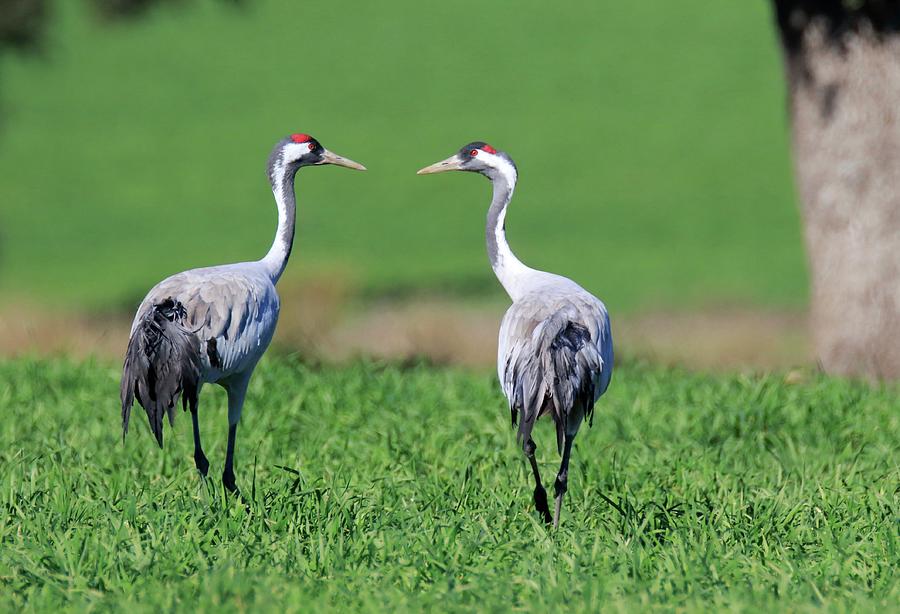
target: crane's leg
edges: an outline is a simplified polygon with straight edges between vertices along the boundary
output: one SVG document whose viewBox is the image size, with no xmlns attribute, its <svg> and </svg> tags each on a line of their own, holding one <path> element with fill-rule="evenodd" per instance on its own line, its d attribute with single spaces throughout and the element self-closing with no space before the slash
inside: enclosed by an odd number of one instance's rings
<svg viewBox="0 0 900 614">
<path fill-rule="evenodd" d="M 561 512 L 563 498 L 567 490 L 568 467 L 569 463 L 571 450 L 575 435 L 566 433 L 565 437 L 563 453 L 561 465 L 554 484 L 555 496 L 555 511 L 553 519 L 553 528 L 557 529 Z"/>
<path fill-rule="evenodd" d="M 530 437 L 523 446 L 523 450 L 530 463 L 535 481 L 534 499 L 536 508 L 541 515 L 545 522 L 549 524 L 551 522 L 546 491 L 543 487 L 535 457 L 536 445 Z"/>
<path fill-rule="evenodd" d="M 234 454 L 237 426 L 241 416 L 242 408 L 249 378 L 249 374 L 225 385 L 228 395 L 228 412 L 229 426 L 225 465 L 222 478 L 224 488 L 229 492 L 240 496 L 240 492 L 235 482 L 235 478 L 233 468 Z"/>
<path fill-rule="evenodd" d="M 225 465 L 222 477 L 223 485 L 226 490 L 240 496 L 240 492 L 236 485 L 233 469 L 234 452 L 237 426 L 237 423 L 229 425 Z"/>
<path fill-rule="evenodd" d="M 194 458 L 196 466 L 203 478 L 206 478 L 208 474 L 209 462 L 202 449 L 200 435 L 198 420 L 197 406 L 191 406 L 191 415 L 193 428 L 194 450 Z"/>
</svg>

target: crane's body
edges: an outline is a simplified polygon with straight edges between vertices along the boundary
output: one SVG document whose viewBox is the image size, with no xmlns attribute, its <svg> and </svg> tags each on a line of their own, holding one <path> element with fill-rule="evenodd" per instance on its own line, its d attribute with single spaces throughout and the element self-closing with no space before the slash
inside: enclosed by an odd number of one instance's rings
<svg viewBox="0 0 900 614">
<path fill-rule="evenodd" d="M 172 425 L 178 398 L 192 414 L 196 466 L 203 476 L 207 475 L 209 464 L 202 450 L 197 415 L 198 396 L 204 384 L 215 383 L 227 390 L 229 431 L 223 482 L 228 491 L 237 492 L 233 471 L 235 436 L 251 374 L 273 338 L 280 310 L 280 301 L 276 285 L 287 264 L 293 244 L 296 212 L 294 177 L 299 168 L 309 165 L 332 164 L 364 170 L 362 166 L 325 150 L 315 139 L 304 134 L 294 134 L 277 143 L 268 162 L 268 174 L 279 213 L 277 232 L 271 249 L 262 260 L 188 270 L 167 278 L 151 289 L 139 307 L 132 325 L 121 385 L 123 435 L 127 433 L 132 405 L 135 398 L 143 406 L 158 444 L 163 446 L 163 417 L 167 415 Z"/>
<path fill-rule="evenodd" d="M 517 181 L 517 169 L 509 156 L 482 142 L 473 142 L 463 147 L 454 156 L 418 171 L 425 174 L 455 170 L 473 171 L 487 176 L 493 184 L 493 198 L 487 215 L 486 242 L 492 269 L 512 301 L 500 325 L 498 344 L 498 378 L 508 402 L 513 424 L 518 424 L 518 438 L 530 463 L 536 484 L 534 494 L 535 504 L 545 521 L 558 525 L 563 497 L 567 489 L 568 468 L 572 445 L 584 419 L 592 417 L 595 403 L 610 385 L 614 358 L 610 323 L 605 304 L 569 278 L 527 267 L 512 252 L 506 240 L 505 215 Z M 563 459 L 555 482 L 556 506 L 552 520 L 536 461 L 532 430 L 536 421 L 543 415 L 551 415 L 556 427 L 557 445 Z"/>
<path fill-rule="evenodd" d="M 185 327 L 194 332 L 203 347 L 200 353 L 201 365 L 200 383 L 225 383 L 253 370 L 273 337 L 280 310 L 280 300 L 274 281 L 257 261 L 195 269 L 176 274 L 164 280 L 151 289 L 139 307 L 131 329 L 131 336 L 135 333 L 144 317 L 156 305 L 168 298 L 180 303 L 186 310 Z"/>
<path fill-rule="evenodd" d="M 565 435 L 575 436 L 584 418 L 591 418 L 593 406 L 609 385 L 613 360 L 610 325 L 604 304 L 571 281 L 567 284 L 556 283 L 544 287 L 538 286 L 510 306 L 501 322 L 498 347 L 498 376 L 512 412 L 521 412 L 518 436 L 523 443 L 529 439 L 535 421 L 543 415 L 551 414 L 557 428 L 557 443 L 559 451 L 563 450 Z"/>
</svg>

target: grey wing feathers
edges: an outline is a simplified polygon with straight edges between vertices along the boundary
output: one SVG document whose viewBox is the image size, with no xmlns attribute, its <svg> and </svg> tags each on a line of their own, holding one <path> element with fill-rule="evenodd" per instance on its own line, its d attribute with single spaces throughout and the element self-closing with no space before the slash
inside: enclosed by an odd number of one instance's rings
<svg viewBox="0 0 900 614">
<path fill-rule="evenodd" d="M 201 367 L 199 349 L 199 340 L 195 334 L 184 326 L 185 307 L 171 297 L 150 306 L 136 322 L 126 351 L 121 387 L 123 438 L 127 432 L 131 409 L 136 398 L 146 411 L 151 428 L 161 448 L 163 444 L 163 415 L 167 414 L 171 426 L 174 421 L 175 406 L 181 394 L 183 407 L 196 408 Z"/>
<path fill-rule="evenodd" d="M 552 413 L 557 429 L 557 443 L 561 451 L 569 415 L 575 410 L 592 420 L 594 403 L 608 386 L 612 363 L 611 340 L 605 310 L 585 309 L 593 306 L 570 301 L 557 306 L 525 301 L 510 308 L 501 327 L 499 375 L 510 405 L 511 415 L 514 425 L 521 411 L 517 436 L 520 441 L 527 441 L 537 419 L 544 413 Z"/>
<path fill-rule="evenodd" d="M 270 320 L 277 319 L 279 304 L 277 294 L 269 283 L 237 275 L 216 277 L 205 281 L 196 294 L 186 299 L 190 324 L 203 339 L 216 338 L 221 363 L 219 367 L 224 370 L 235 368 L 247 358 L 261 353 L 260 344 L 267 346 L 274 325 Z"/>
<path fill-rule="evenodd" d="M 223 372 L 230 372 L 244 368 L 260 356 L 269 342 L 279 310 L 279 299 L 272 283 L 251 271 L 233 271 L 234 265 L 188 271 L 164 280 L 150 292 L 138 313 L 143 313 L 149 305 L 166 297 L 172 297 L 183 305 L 186 311 L 185 326 L 194 332 L 200 341 L 202 366 L 215 368 Z"/>
</svg>

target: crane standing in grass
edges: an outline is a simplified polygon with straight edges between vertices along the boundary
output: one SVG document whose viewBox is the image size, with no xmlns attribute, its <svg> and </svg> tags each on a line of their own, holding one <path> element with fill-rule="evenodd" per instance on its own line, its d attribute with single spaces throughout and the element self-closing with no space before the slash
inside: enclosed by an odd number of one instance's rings
<svg viewBox="0 0 900 614">
<path fill-rule="evenodd" d="M 509 404 L 513 426 L 518 421 L 518 438 L 530 463 L 536 485 L 534 492 L 535 505 L 545 522 L 558 526 L 563 498 L 567 489 L 568 469 L 573 442 L 585 417 L 592 421 L 594 404 L 609 386 L 613 367 L 613 349 L 609 318 L 604 304 L 574 282 L 564 277 L 526 267 L 511 251 L 505 237 L 505 215 L 517 181 L 517 168 L 510 157 L 483 142 L 473 142 L 463 147 L 451 157 L 419 170 L 418 175 L 455 170 L 477 172 L 489 178 L 493 185 L 493 197 L 487 216 L 486 239 L 488 255 L 495 274 L 513 302 L 499 326 L 498 377 Z M 531 435 L 536 420 L 546 414 L 551 415 L 556 425 L 557 444 L 562 460 L 555 482 L 555 512 L 551 518 L 535 455 L 536 447 Z"/>
<path fill-rule="evenodd" d="M 125 358 L 121 387 L 123 437 L 127 433 L 132 405 L 135 398 L 143 406 L 159 446 L 163 446 L 163 418 L 166 414 L 172 426 L 179 396 L 185 409 L 190 408 L 193 426 L 194 458 L 198 470 L 205 477 L 210 466 L 201 446 L 197 412 L 198 397 L 203 383 L 217 383 L 227 391 L 229 427 L 223 484 L 229 492 L 237 492 L 233 469 L 236 431 L 251 374 L 272 339 L 279 314 L 280 302 L 275 286 L 286 266 L 294 238 L 296 205 L 294 189 L 295 174 L 303 166 L 332 164 L 365 171 L 362 165 L 328 151 L 307 134 L 294 134 L 277 142 L 268 161 L 268 175 L 278 208 L 278 227 L 272 247 L 262 260 L 189 270 L 163 280 L 150 291 L 139 307 L 133 322 Z"/>
</svg>

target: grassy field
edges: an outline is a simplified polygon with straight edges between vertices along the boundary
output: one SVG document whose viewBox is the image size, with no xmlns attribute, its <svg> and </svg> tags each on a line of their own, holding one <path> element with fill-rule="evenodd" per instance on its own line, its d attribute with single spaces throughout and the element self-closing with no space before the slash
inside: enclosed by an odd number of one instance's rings
<svg viewBox="0 0 900 614">
<path fill-rule="evenodd" d="M 406 369 L 364 362 L 342 369 L 309 367 L 290 359 L 268 359 L 252 383 L 238 442 L 238 480 L 253 501 L 250 513 L 204 488 L 192 467 L 189 420 L 180 416 L 163 452 L 156 449 L 142 416 L 123 446 L 120 437 L 115 364 L 59 361 L 0 361 L 0 578 L 0 609 L 157 611 L 174 607 L 235 611 L 318 611 L 327 606 L 348 606 L 357 611 L 453 610 L 506 611 L 511 608 L 539 611 L 644 611 L 649 607 L 667 611 L 814 610 L 892 610 L 899 600 L 900 543 L 897 538 L 900 422 L 896 392 L 825 379 L 816 375 L 712 378 L 631 363 L 620 367 L 593 427 L 576 442 L 567 507 L 559 533 L 548 533 L 531 510 L 526 464 L 515 445 L 502 398 L 491 376 L 417 366 Z M 226 421 L 221 393 L 204 396 L 201 419 L 214 474 L 221 470 Z M 557 462 L 551 429 L 544 424 L 537 435 L 545 481 L 551 480 Z"/>
<path fill-rule="evenodd" d="M 898 391 L 831 380 L 806 370 L 762 376 L 702 375 L 626 360 L 574 453 L 567 506 L 559 533 L 548 532 L 532 511 L 530 478 L 493 375 L 455 368 L 371 362 L 319 367 L 284 354 L 314 331 L 337 349 L 343 332 L 385 346 L 423 332 L 448 361 L 449 338 L 494 338 L 500 291 L 485 260 L 482 228 L 490 191 L 484 179 L 468 176 L 415 177 L 414 171 L 474 139 L 484 139 L 516 158 L 521 178 L 508 220 L 510 242 L 526 263 L 571 276 L 603 297 L 618 323 L 652 313 L 631 326 L 654 338 L 674 327 L 694 331 L 672 313 L 693 313 L 699 330 L 740 328 L 718 312 L 748 315 L 734 345 L 696 344 L 724 365 L 768 334 L 782 343 L 801 327 L 807 282 L 790 173 L 780 58 L 766 2 L 575 2 L 331 3 L 252 1 L 239 8 L 213 0 L 168 4 L 134 23 L 98 23 L 81 2 L 58 2 L 42 57 L 3 56 L 0 66 L 0 333 L 23 338 L 9 350 L 40 349 L 70 333 L 80 356 L 125 343 L 126 314 L 152 283 L 179 269 L 260 257 L 271 240 L 276 214 L 262 170 L 271 145 L 289 131 L 309 131 L 334 151 L 365 163 L 369 173 L 305 168 L 298 181 L 300 227 L 285 281 L 280 353 L 265 360 L 252 383 L 238 440 L 237 474 L 251 509 L 224 499 L 217 478 L 203 484 L 193 467 L 189 418 L 180 416 L 163 452 L 156 448 L 141 410 L 124 445 L 120 437 L 117 364 L 100 360 L 0 358 L 0 610 L 123 610 L 318 611 L 339 606 L 357 611 L 475 610 L 592 611 L 889 610 L 900 601 L 900 488 Z M 202 401 L 201 423 L 213 476 L 221 473 L 226 427 L 224 394 L 208 388 Z M 419 312 L 376 299 L 342 329 L 334 316 L 356 297 L 404 296 L 429 294 Z M 544 482 L 551 484 L 558 463 L 552 430 L 543 424 L 537 435 Z M 496 304 L 460 305 L 459 295 Z"/>
<path fill-rule="evenodd" d="M 526 263 L 572 276 L 603 297 L 615 312 L 644 308 L 690 308 L 704 303 L 799 306 L 806 296 L 806 276 L 790 174 L 781 62 L 767 2 L 685 0 L 677 3 L 571 2 L 562 8 L 533 0 L 510 3 L 463 0 L 439 6 L 408 0 L 386 3 L 247 2 L 243 10 L 210 0 L 171 4 L 134 23 L 101 24 L 86 15 L 86 2 L 53 2 L 54 21 L 41 59 L 5 55 L 0 63 L 0 295 L 5 302 L 25 295 L 63 307 L 129 307 L 162 276 L 193 266 L 259 258 L 271 240 L 276 213 L 262 172 L 274 140 L 291 131 L 313 132 L 326 146 L 369 165 L 368 174 L 308 168 L 299 179 L 301 229 L 287 281 L 323 276 L 376 293 L 424 289 L 497 298 L 501 293 L 485 261 L 482 227 L 490 190 L 484 179 L 468 176 L 417 178 L 413 172 L 478 137 L 512 153 L 522 179 L 508 220 L 511 243 Z"/>
</svg>

